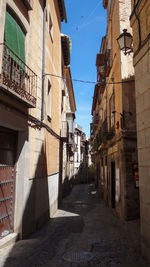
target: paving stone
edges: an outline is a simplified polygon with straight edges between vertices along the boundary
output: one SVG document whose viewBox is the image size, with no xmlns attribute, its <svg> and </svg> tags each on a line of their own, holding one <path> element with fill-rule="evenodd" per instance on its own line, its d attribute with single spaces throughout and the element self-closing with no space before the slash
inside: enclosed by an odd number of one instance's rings
<svg viewBox="0 0 150 267">
<path fill-rule="evenodd" d="M 124 222 L 119 220 L 114 214 L 112 210 L 106 206 L 104 202 L 100 200 L 97 193 L 93 194 L 95 189 L 93 184 L 84 184 L 80 185 L 76 185 L 69 196 L 64 199 L 61 207 L 50 221 L 40 230 L 28 238 L 30 239 L 18 241 L 13 247 L 10 247 L 0 250 L 0 267 L 61 267 L 80 266 L 88 266 L 87 262 L 74 263 L 64 260 L 66 255 L 75 255 L 75 253 L 85 252 L 92 253 L 93 258 L 89 265 L 96 267 L 131 267 L 146 267 L 150 266 L 142 257 L 140 251 L 140 227 L 139 220 Z"/>
</svg>

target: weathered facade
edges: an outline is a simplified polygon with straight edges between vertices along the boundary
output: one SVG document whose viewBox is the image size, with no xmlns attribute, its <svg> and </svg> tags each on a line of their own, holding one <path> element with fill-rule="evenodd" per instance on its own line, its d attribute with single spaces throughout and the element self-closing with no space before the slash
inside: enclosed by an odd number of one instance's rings
<svg viewBox="0 0 150 267">
<path fill-rule="evenodd" d="M 60 134 L 61 130 L 61 92 L 62 86 L 60 78 L 62 74 L 61 63 L 62 58 L 61 45 L 61 21 L 66 20 L 65 4 L 63 0 L 56 1 L 46 0 L 31 1 L 27 0 L 22 1 L 0 0 L 0 23 L 1 27 L 0 36 L 0 137 L 2 142 L 0 144 L 0 177 L 1 182 L 0 187 L 0 238 L 3 238 L 0 242 L 4 242 L 5 235 L 7 239 L 15 238 L 18 234 L 21 238 L 25 237 L 42 225 L 57 210 L 58 202 L 60 162 L 59 148 L 61 138 Z"/>
<path fill-rule="evenodd" d="M 62 188 L 61 192 L 62 196 L 60 198 L 65 195 L 68 194 L 71 188 L 74 171 L 74 127 L 73 127 L 75 116 L 76 106 L 73 88 L 70 65 L 70 40 L 68 36 L 63 34 L 61 35 L 62 51 L 62 77 L 63 75 L 62 84 L 62 89 L 61 116 L 62 124 L 61 133 L 62 141 L 65 140 L 63 141 L 65 142 L 61 142 L 61 147 L 62 171 L 61 169 L 62 175 Z"/>
<path fill-rule="evenodd" d="M 83 131 L 82 127 L 75 123 L 74 126 L 75 130 L 74 137 L 75 148 L 74 159 L 74 175 L 75 183 L 87 183 L 88 181 L 88 169 L 90 161 L 89 160 L 89 143 L 85 134 Z"/>
<path fill-rule="evenodd" d="M 75 130 L 74 139 L 75 143 L 75 147 L 74 162 L 74 173 L 77 177 L 78 176 L 80 169 L 82 161 L 81 148 L 81 140 L 82 130 L 81 126 L 80 126 L 76 124 L 74 126 Z"/>
<path fill-rule="evenodd" d="M 131 14 L 130 19 L 131 26 L 133 30 L 133 45 L 134 55 L 133 62 L 135 70 L 135 83 L 136 105 L 137 129 L 138 156 L 139 168 L 139 177 L 140 199 L 140 205 L 141 227 L 141 238 L 143 253 L 150 261 L 150 192 L 149 194 L 150 186 L 150 115 L 149 117 L 150 111 L 150 1 L 138 1 L 140 0 L 132 1 L 132 10 Z"/>
<path fill-rule="evenodd" d="M 103 1 L 103 5 L 107 10 L 107 31 L 106 36 L 102 39 L 100 51 L 96 59 L 97 72 L 98 82 L 95 87 L 92 110 L 93 120 L 91 127 L 91 133 L 93 136 L 94 157 L 96 172 L 96 183 L 98 186 L 102 197 L 105 199 L 108 206 L 114 208 L 119 218 L 128 220 L 139 217 L 139 193 L 138 182 L 135 178 L 135 171 L 138 161 L 137 157 L 135 103 L 134 69 L 132 63 L 132 55 L 125 56 L 119 49 L 116 38 L 117 39 L 125 27 L 131 32 L 129 17 L 131 10 L 131 5 L 130 1 L 108 1 Z"/>
</svg>

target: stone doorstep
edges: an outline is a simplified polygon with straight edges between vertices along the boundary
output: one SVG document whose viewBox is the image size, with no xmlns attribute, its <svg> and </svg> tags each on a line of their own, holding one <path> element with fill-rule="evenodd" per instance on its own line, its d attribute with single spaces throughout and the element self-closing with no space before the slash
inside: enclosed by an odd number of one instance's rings
<svg viewBox="0 0 150 267">
<path fill-rule="evenodd" d="M 17 233 L 12 233 L 10 234 L 5 237 L 1 239 L 0 240 L 0 249 L 1 249 L 10 245 L 14 245 L 16 242 L 18 235 Z"/>
</svg>

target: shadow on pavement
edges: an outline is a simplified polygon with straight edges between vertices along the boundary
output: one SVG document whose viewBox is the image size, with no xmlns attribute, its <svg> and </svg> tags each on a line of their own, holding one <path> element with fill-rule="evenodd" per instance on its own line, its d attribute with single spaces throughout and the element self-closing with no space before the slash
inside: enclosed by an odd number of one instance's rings
<svg viewBox="0 0 150 267">
<path fill-rule="evenodd" d="M 57 248 L 61 242 L 68 237 L 71 233 L 74 234 L 78 233 L 78 234 L 82 233 L 84 226 L 84 222 L 82 217 L 77 214 L 73 214 L 65 212 L 65 211 L 60 211 L 62 216 L 62 212 L 63 212 L 63 217 L 57 217 L 50 220 L 43 228 L 32 235 L 28 239 L 24 240 L 18 241 L 13 248 L 8 258 L 5 263 L 4 267 L 18 267 L 41 266 L 47 266 L 43 264 L 45 264 L 53 258 L 57 252 Z"/>
<path fill-rule="evenodd" d="M 57 253 L 57 249 L 60 243 L 64 240 L 68 238 L 70 234 L 82 234 L 84 227 L 84 220 L 82 215 L 87 211 L 87 203 L 84 204 L 85 200 L 83 195 L 83 199 L 75 194 L 71 200 L 70 196 L 65 198 L 61 206 L 61 209 L 57 212 L 55 217 L 50 219 L 48 223 L 47 223 L 39 230 L 30 236 L 29 235 L 28 239 L 18 241 L 13 247 L 3 267 L 18 267 L 41 266 L 47 266 L 46 263 L 52 260 L 56 253 Z M 34 184 L 29 197 L 29 202 L 35 195 L 35 188 L 36 184 Z M 31 218 L 27 218 L 31 221 L 34 215 L 31 211 Z M 84 184 L 80 186 L 84 188 Z M 26 207 L 27 210 L 28 203 Z"/>
</svg>

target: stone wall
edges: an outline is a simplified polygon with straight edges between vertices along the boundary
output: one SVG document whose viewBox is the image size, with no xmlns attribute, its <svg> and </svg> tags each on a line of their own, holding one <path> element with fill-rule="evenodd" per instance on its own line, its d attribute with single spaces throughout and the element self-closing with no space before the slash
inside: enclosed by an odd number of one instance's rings
<svg viewBox="0 0 150 267">
<path fill-rule="evenodd" d="M 147 256 L 150 260 L 150 192 L 150 129 L 150 67 L 150 1 L 143 0 L 145 1 L 136 1 L 137 5 L 136 9 L 134 9 L 133 0 L 132 5 L 133 9 L 131 17 L 131 25 L 133 29 L 133 41 L 134 57 L 135 77 L 136 99 L 137 130 L 138 148 L 139 172 L 140 196 L 140 202 L 141 224 L 141 238 L 142 242 L 143 254 Z M 139 29 L 139 25 L 141 31 L 141 42 L 139 42 Z M 138 23 L 137 16 L 139 19 L 139 24 Z"/>
</svg>

